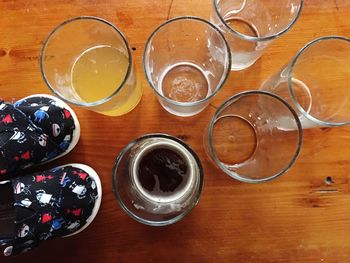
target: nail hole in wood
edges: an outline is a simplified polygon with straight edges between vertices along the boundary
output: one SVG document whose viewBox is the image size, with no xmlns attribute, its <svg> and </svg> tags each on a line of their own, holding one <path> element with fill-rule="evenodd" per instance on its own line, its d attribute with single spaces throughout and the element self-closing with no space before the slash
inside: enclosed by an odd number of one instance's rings
<svg viewBox="0 0 350 263">
<path fill-rule="evenodd" d="M 325 180 L 325 184 L 330 185 L 332 185 L 334 182 L 331 176 L 328 176 Z"/>
</svg>

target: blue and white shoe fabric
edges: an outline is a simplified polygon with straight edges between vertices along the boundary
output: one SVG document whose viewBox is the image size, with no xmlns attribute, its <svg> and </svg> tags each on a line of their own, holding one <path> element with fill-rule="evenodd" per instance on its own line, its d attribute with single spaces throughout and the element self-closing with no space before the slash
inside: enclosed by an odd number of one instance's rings
<svg viewBox="0 0 350 263">
<path fill-rule="evenodd" d="M 0 182 L 1 187 L 12 186 L 12 190 L 14 206 L 14 225 L 12 234 L 5 235 L 0 232 L 0 245 L 4 250 L 4 255 L 7 256 L 20 254 L 26 252 L 46 240 L 57 237 L 65 237 L 77 234 L 87 228 L 97 215 L 101 203 L 102 195 L 102 189 L 100 180 L 98 175 L 91 167 L 81 164 L 70 164 L 53 169 L 44 172 L 32 174 L 15 178 L 10 181 Z"/>
<path fill-rule="evenodd" d="M 63 156 L 71 151 L 76 145 L 80 136 L 80 127 L 79 122 L 73 110 L 67 104 L 56 97 L 44 94 L 40 94 L 27 97 L 13 104 L 0 101 L 0 175 L 11 174 L 16 173 L 31 166 L 47 162 Z"/>
</svg>

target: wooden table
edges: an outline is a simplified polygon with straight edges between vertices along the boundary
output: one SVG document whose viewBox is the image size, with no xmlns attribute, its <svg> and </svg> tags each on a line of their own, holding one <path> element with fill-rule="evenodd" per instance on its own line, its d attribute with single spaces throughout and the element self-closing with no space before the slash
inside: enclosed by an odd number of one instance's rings
<svg viewBox="0 0 350 263">
<path fill-rule="evenodd" d="M 294 167 L 286 174 L 273 182 L 256 185 L 241 183 L 228 177 L 210 163 L 203 150 L 201 134 L 215 111 L 214 107 L 209 107 L 202 113 L 194 118 L 184 119 L 175 118 L 163 110 L 146 82 L 141 67 L 141 58 L 146 40 L 155 27 L 169 18 L 182 15 L 194 15 L 208 18 L 212 0 L 50 0 L 1 0 L 0 5 L 0 81 L 1 98 L 12 101 L 34 93 L 49 93 L 40 75 L 38 59 L 43 40 L 54 26 L 71 17 L 82 15 L 100 16 L 117 25 L 127 36 L 131 44 L 144 89 L 142 101 L 136 109 L 122 117 L 107 117 L 79 108 L 75 108 L 81 123 L 82 134 L 80 143 L 70 155 L 45 167 L 72 162 L 84 163 L 96 168 L 102 180 L 104 193 L 101 210 L 91 227 L 78 236 L 47 242 L 37 249 L 23 256 L 9 259 L 0 258 L 0 262 L 310 262 L 350 262 L 350 127 L 330 129 L 326 128 L 305 131 L 302 153 Z M 141 135 L 155 132 L 169 133 L 183 139 L 197 151 L 205 167 L 205 187 L 199 204 L 183 221 L 167 227 L 157 228 L 142 225 L 129 218 L 119 207 L 112 192 L 112 179 L 111 172 L 115 157 L 128 142 Z M 350 0 L 306 0 L 302 15 L 292 30 L 274 43 L 260 60 L 248 70 L 232 73 L 226 86 L 211 104 L 217 107 L 226 98 L 242 90 L 258 88 L 263 81 L 283 65 L 306 43 L 317 37 L 325 35 L 342 35 L 350 37 Z M 334 183 L 330 186 L 325 183 L 326 177 L 331 177 Z"/>
</svg>

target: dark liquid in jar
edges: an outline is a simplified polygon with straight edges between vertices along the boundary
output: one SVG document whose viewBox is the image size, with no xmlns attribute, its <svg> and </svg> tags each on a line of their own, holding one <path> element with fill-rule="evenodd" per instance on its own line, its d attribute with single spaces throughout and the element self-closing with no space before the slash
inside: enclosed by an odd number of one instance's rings
<svg viewBox="0 0 350 263">
<path fill-rule="evenodd" d="M 138 178 L 141 185 L 147 192 L 155 196 L 170 196 L 179 190 L 183 188 L 187 181 L 188 165 L 182 156 L 173 150 L 165 148 L 158 148 L 150 151 L 143 156 L 139 164 L 138 170 Z"/>
</svg>

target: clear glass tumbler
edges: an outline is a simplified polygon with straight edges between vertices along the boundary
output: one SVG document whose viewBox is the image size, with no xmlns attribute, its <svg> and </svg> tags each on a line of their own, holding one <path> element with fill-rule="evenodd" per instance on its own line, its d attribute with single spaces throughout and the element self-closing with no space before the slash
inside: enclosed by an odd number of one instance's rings
<svg viewBox="0 0 350 263">
<path fill-rule="evenodd" d="M 247 91 L 238 94 L 230 98 L 219 107 L 211 121 L 207 131 L 204 136 L 204 143 L 205 149 L 208 155 L 215 164 L 228 175 L 240 181 L 251 183 L 257 183 L 271 180 L 285 173 L 295 162 L 299 154 L 302 143 L 302 131 L 300 122 L 294 110 L 283 100 L 274 94 L 262 91 Z M 288 125 L 294 129 L 285 129 L 285 123 L 287 119 Z"/>
<path fill-rule="evenodd" d="M 119 155 L 116 160 L 113 175 L 113 189 L 118 202 L 123 210 L 132 218 L 141 223 L 153 226 L 162 226 L 172 224 L 184 218 L 193 208 L 198 203 L 201 193 L 203 185 L 203 171 L 200 160 L 194 151 L 190 147 L 180 140 L 169 135 L 163 134 L 149 134 L 141 137 L 133 141 L 126 146 Z"/>
<path fill-rule="evenodd" d="M 302 10 L 303 0 L 213 0 L 214 5 L 211 14 L 211 22 L 217 26 L 222 31 L 230 46 L 232 55 L 232 70 L 241 70 L 249 67 L 256 62 L 257 59 L 260 58 L 265 49 L 269 46 L 274 39 L 285 33 L 294 25 Z"/>
<path fill-rule="evenodd" d="M 223 86 L 229 74 L 231 61 L 229 48 L 221 32 L 214 26 L 207 21 L 200 18 L 192 17 L 179 17 L 168 21 L 158 27 L 152 34 L 146 43 L 143 60 L 144 69 L 147 80 L 157 95 L 161 105 L 169 112 L 175 115 L 182 116 L 191 116 L 200 112 L 209 104 L 211 99 Z"/>
<path fill-rule="evenodd" d="M 136 77 L 130 49 L 126 39 L 120 30 L 108 21 L 95 17 L 84 16 L 74 18 L 66 21 L 59 25 L 50 33 L 44 44 L 41 52 L 40 65 L 43 78 L 49 88 L 54 94 L 67 102 L 107 115 L 116 116 L 125 114 L 138 105 L 142 95 L 142 90 L 140 82 Z"/>
<path fill-rule="evenodd" d="M 304 128 L 310 128 L 322 126 L 334 127 L 350 124 L 350 94 L 349 90 L 350 74 L 350 39 L 348 38 L 333 36 L 328 36 L 317 39 L 311 42 L 301 49 L 293 59 L 281 70 L 266 81 L 262 86 L 262 90 L 267 90 L 276 94 L 285 99 L 294 109 L 297 113 Z"/>
</svg>

